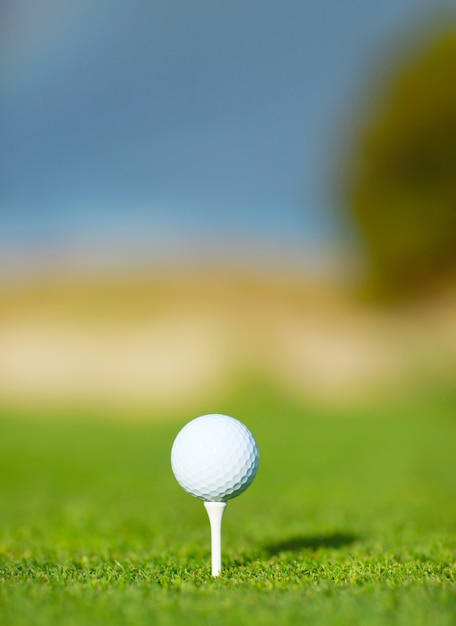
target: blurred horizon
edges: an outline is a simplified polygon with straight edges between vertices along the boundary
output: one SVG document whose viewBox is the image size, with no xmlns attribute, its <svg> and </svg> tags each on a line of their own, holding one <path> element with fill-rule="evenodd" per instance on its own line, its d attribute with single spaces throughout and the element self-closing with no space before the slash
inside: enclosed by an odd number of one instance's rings
<svg viewBox="0 0 456 626">
<path fill-rule="evenodd" d="M 137 410 L 141 404 L 170 407 L 214 402 L 239 380 L 261 379 L 293 396 L 323 403 L 377 402 L 427 387 L 453 387 L 456 383 L 456 257 L 455 253 L 456 89 L 451 81 L 456 55 L 456 15 L 452 1 L 385 0 L 381 3 L 335 2 L 314 3 L 234 0 L 227 5 L 179 0 L 112 2 L 6 0 L 2 8 L 0 62 L 0 404 L 25 404 L 32 411 L 54 404 L 105 403 Z"/>
</svg>

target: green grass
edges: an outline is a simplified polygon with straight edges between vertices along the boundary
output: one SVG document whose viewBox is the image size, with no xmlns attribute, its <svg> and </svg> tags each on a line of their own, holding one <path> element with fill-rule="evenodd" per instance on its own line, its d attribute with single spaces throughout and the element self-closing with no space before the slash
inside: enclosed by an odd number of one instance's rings
<svg viewBox="0 0 456 626">
<path fill-rule="evenodd" d="M 203 504 L 184 493 L 172 477 L 169 462 L 170 447 L 179 428 L 195 415 L 170 416 L 169 420 L 146 424 L 103 421 L 102 416 L 62 416 L 62 420 L 33 420 L 4 411 L 0 423 L 0 621 L 2 625 L 148 624 L 337 624 L 448 625 L 456 623 L 456 453 L 456 396 L 451 393 L 430 393 L 389 406 L 352 411 L 323 411 L 300 405 L 262 385 L 253 385 L 200 412 L 215 410 L 233 414 L 250 425 L 258 441 L 262 457 L 258 477 L 247 493 L 229 503 L 224 521 L 224 571 L 218 580 L 210 577 L 209 527 Z"/>
</svg>

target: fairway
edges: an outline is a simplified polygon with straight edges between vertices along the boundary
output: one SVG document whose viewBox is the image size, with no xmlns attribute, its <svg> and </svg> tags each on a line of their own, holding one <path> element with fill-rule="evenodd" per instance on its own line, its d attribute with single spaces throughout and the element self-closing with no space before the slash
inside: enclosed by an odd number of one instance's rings
<svg viewBox="0 0 456 626">
<path fill-rule="evenodd" d="M 180 427 L 197 415 L 180 413 L 149 421 L 110 421 L 101 412 L 37 419 L 4 410 L 1 417 L 0 470 L 0 623 L 5 625 L 148 624 L 353 624 L 448 625 L 456 623 L 456 462 L 456 395 L 446 390 L 428 390 L 394 403 L 354 409 L 318 409 L 272 390 L 270 385 L 251 383 L 221 399 L 217 406 L 204 406 L 199 413 L 223 412 L 241 419 L 253 432 L 260 448 L 260 469 L 250 490 L 228 504 L 223 527 L 223 572 L 218 580 L 210 576 L 209 524 L 202 503 L 182 491 L 170 469 L 170 447 Z"/>
</svg>

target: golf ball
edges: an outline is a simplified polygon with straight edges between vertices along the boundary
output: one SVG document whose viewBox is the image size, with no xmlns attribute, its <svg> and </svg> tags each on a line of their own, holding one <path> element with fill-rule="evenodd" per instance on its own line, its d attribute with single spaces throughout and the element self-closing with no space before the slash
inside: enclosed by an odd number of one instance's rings
<svg viewBox="0 0 456 626">
<path fill-rule="evenodd" d="M 242 493 L 253 481 L 257 472 L 259 461 L 258 447 L 252 434 L 246 426 L 236 419 L 222 414 L 209 414 L 197 418 L 188 423 L 178 434 L 173 445 L 171 455 L 172 470 L 179 484 L 192 495 L 204 501 L 222 502 L 235 497 Z"/>
</svg>

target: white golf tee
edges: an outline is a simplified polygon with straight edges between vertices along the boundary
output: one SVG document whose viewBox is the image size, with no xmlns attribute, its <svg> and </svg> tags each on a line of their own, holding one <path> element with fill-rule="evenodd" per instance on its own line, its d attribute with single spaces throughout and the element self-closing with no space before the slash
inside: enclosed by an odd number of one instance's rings
<svg viewBox="0 0 456 626">
<path fill-rule="evenodd" d="M 218 576 L 221 570 L 221 528 L 223 515 L 226 507 L 226 502 L 204 502 L 204 505 L 208 514 L 211 530 L 211 543 L 212 565 L 212 576 Z"/>
</svg>

